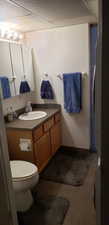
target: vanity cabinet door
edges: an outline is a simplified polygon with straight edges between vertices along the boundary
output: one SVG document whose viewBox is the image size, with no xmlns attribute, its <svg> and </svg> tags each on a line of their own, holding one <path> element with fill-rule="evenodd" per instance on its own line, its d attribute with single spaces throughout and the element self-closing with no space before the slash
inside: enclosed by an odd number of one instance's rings
<svg viewBox="0 0 109 225">
<path fill-rule="evenodd" d="M 4 76 L 8 77 L 10 83 L 11 95 L 11 96 L 15 96 L 15 94 L 14 83 L 12 82 L 11 81 L 13 75 L 12 72 L 11 63 L 10 54 L 9 47 L 9 43 L 4 41 L 0 41 L 0 76 Z"/>
<path fill-rule="evenodd" d="M 52 127 L 50 132 L 51 136 L 51 143 L 52 151 L 52 155 L 55 154 L 55 153 L 59 148 L 61 145 L 61 121 L 60 121 L 57 123 Z"/>
<path fill-rule="evenodd" d="M 0 75 L 2 75 L 2 76 L 4 75 L 7 76 L 5 75 L 10 76 L 12 75 L 11 65 L 10 58 L 9 46 L 9 43 L 7 42 L 0 41 Z"/>
<path fill-rule="evenodd" d="M 38 167 L 40 173 L 42 170 L 47 164 L 50 159 L 52 154 L 51 153 L 51 148 L 50 139 L 50 135 L 48 131 L 47 133 L 46 133 L 35 143 L 34 144 L 34 148 L 35 158 L 36 164 Z"/>
<path fill-rule="evenodd" d="M 33 146 L 32 133 L 31 131 L 16 129 L 7 129 L 7 135 L 8 145 L 9 155 L 11 160 L 21 160 L 28 161 L 34 163 L 34 159 Z M 22 151 L 20 147 L 20 139 L 26 139 L 31 141 L 31 149 L 28 151 Z"/>
</svg>

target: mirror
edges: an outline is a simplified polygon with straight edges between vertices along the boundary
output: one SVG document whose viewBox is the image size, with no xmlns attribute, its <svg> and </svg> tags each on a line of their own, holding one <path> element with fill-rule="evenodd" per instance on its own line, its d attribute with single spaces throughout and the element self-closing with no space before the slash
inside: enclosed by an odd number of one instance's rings
<svg viewBox="0 0 109 225">
<path fill-rule="evenodd" d="M 1 51 L 0 58 L 0 77 L 1 79 L 5 77 L 8 78 L 11 95 L 12 96 L 10 97 L 15 96 L 20 94 L 19 89 L 20 91 L 20 87 L 21 81 L 27 81 L 29 85 L 31 91 L 34 91 L 34 77 L 33 73 L 32 56 L 31 49 L 27 47 L 24 45 L 17 43 L 11 43 L 4 41 L 0 41 L 0 53 Z"/>
</svg>

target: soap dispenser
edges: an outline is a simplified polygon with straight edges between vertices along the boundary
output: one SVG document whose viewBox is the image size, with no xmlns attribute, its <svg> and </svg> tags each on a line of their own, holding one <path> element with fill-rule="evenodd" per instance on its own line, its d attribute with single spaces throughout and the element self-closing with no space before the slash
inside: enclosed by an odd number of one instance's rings
<svg viewBox="0 0 109 225">
<path fill-rule="evenodd" d="M 26 105 L 25 111 L 26 113 L 31 112 L 32 112 L 32 108 L 31 103 L 29 100 Z"/>
</svg>

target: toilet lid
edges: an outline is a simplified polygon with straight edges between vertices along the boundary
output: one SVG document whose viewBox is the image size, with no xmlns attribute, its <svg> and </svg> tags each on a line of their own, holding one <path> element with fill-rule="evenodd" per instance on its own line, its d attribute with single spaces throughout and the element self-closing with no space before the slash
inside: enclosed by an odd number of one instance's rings
<svg viewBox="0 0 109 225">
<path fill-rule="evenodd" d="M 12 174 L 12 178 L 24 178 L 30 176 L 31 176 L 36 173 L 38 172 L 38 171 L 37 167 L 33 164 L 29 162 L 25 161 L 21 160 L 23 161 L 17 160 L 12 160 L 14 161 L 10 161 L 11 172 Z"/>
</svg>

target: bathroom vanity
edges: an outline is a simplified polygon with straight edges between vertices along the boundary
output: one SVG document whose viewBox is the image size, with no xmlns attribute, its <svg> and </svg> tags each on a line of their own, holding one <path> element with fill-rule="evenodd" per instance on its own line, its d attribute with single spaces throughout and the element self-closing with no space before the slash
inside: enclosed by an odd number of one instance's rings
<svg viewBox="0 0 109 225">
<path fill-rule="evenodd" d="M 7 135 L 9 150 L 10 159 L 13 160 L 17 159 L 18 160 L 23 160 L 31 162 L 37 165 L 40 173 L 48 163 L 49 161 L 53 156 L 59 148 L 61 145 L 61 112 L 59 108 L 50 108 L 48 109 L 43 109 L 47 114 L 47 116 L 41 119 L 29 121 L 22 121 L 18 119 L 12 122 L 6 124 Z"/>
</svg>

